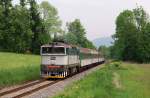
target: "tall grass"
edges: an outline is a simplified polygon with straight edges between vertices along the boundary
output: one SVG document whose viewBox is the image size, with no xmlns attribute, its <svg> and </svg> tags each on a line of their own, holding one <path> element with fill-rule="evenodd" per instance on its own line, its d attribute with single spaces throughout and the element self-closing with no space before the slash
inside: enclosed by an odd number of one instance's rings
<svg viewBox="0 0 150 98">
<path fill-rule="evenodd" d="M 116 94 L 119 94 L 119 97 L 116 98 L 150 98 L 150 64 L 135 64 L 125 63 L 121 65 L 124 66 L 122 67 L 129 69 L 127 70 L 117 70 L 117 71 L 120 75 L 121 76 L 121 80 L 123 87 L 123 91 L 122 91 Z"/>
<path fill-rule="evenodd" d="M 107 69 L 108 68 L 104 68 L 102 69 L 97 71 L 93 73 L 88 76 L 87 76 L 81 80 L 78 80 L 80 81 L 74 83 L 74 84 L 67 87 L 64 92 L 59 95 L 54 97 L 55 98 L 111 98 L 110 95 L 113 95 L 114 87 L 112 85 L 112 81 L 111 83 L 112 79 L 112 71 Z"/>
<path fill-rule="evenodd" d="M 55 98 L 150 98 L 150 64 L 144 65 L 137 64 L 123 63 L 113 63 L 108 65 L 102 69 L 98 70 L 95 72 L 76 82 L 71 85 L 70 85 L 60 94 L 54 97 Z M 114 84 L 113 81 L 114 77 L 113 74 L 114 72 L 119 74 L 120 76 L 121 88 L 117 88 Z"/>
<path fill-rule="evenodd" d="M 0 87 L 12 85 L 22 83 L 27 81 L 34 80 L 39 78 L 40 68 L 40 56 L 34 55 L 26 55 L 22 54 L 8 53 L 0 52 Z"/>
</svg>

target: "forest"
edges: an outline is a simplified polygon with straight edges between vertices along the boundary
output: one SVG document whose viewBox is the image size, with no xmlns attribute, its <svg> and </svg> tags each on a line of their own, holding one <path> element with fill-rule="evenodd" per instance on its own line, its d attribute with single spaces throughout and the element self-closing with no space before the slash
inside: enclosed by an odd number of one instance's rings
<svg viewBox="0 0 150 98">
<path fill-rule="evenodd" d="M 124 10 L 124 11 L 120 13 L 116 19 L 116 31 L 114 35 L 112 36 L 114 40 L 114 42 L 112 46 L 108 47 L 104 46 L 100 46 L 99 49 L 99 50 L 103 52 L 103 55 L 107 58 L 111 59 L 127 61 L 143 63 L 149 63 L 150 61 L 150 18 L 148 13 L 144 10 L 142 6 L 138 6 L 138 7 L 132 10 Z"/>
<path fill-rule="evenodd" d="M 0 51 L 10 52 L 23 53 L 28 53 L 39 54 L 40 48 L 41 45 L 51 43 L 54 39 L 58 38 L 62 39 L 71 44 L 75 44 L 81 47 L 91 48 L 95 48 L 95 47 L 86 37 L 86 31 L 84 27 L 79 19 L 75 19 L 75 20 L 71 22 L 67 22 L 66 25 L 67 30 L 63 30 L 62 27 L 62 22 L 58 15 L 58 13 L 57 8 L 56 8 L 47 1 L 44 1 L 39 4 L 34 0 L 20 0 L 19 4 L 14 5 L 11 0 L 0 0 Z"/>
<path fill-rule="evenodd" d="M 116 21 L 116 32 L 114 36 L 113 34 L 114 41 L 115 39 L 114 46 L 111 47 L 111 55 L 113 58 L 120 59 L 126 61 L 131 61 L 143 63 L 147 63 L 150 62 L 150 18 L 149 16 L 144 9 L 140 6 L 132 10 L 126 10 L 121 13 L 120 14 L 117 18 Z"/>
</svg>

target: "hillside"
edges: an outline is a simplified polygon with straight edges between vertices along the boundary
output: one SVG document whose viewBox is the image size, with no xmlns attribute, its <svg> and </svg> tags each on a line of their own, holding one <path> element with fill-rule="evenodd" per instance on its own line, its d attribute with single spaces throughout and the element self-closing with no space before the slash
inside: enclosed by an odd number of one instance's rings
<svg viewBox="0 0 150 98">
<path fill-rule="evenodd" d="M 111 46 L 113 41 L 114 40 L 110 37 L 102 37 L 104 38 L 99 38 L 95 39 L 92 41 L 95 46 L 98 47 L 103 45 L 107 46 Z"/>
<path fill-rule="evenodd" d="M 0 52 L 0 87 L 5 86 L 12 85 L 20 83 L 27 81 L 33 80 L 39 78 L 40 64 L 40 56 L 34 55 L 28 55 L 12 53 L 8 53 Z"/>
</svg>

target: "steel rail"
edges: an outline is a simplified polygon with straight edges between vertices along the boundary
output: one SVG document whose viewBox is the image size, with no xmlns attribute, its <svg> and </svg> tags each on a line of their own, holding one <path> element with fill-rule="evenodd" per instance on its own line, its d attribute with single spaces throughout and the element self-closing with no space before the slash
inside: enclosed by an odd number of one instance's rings
<svg viewBox="0 0 150 98">
<path fill-rule="evenodd" d="M 10 94 L 14 92 L 16 92 L 23 89 L 30 87 L 43 82 L 46 80 L 43 79 L 41 80 L 40 80 L 36 82 L 30 83 L 19 87 L 6 91 L 0 93 L 0 97 L 5 95 Z"/>
<path fill-rule="evenodd" d="M 20 98 L 31 94 L 45 88 L 54 84 L 58 83 L 58 82 L 62 80 L 57 80 L 55 81 L 54 81 L 50 83 L 40 86 L 36 88 L 23 93 L 13 97 L 14 98 Z"/>
</svg>

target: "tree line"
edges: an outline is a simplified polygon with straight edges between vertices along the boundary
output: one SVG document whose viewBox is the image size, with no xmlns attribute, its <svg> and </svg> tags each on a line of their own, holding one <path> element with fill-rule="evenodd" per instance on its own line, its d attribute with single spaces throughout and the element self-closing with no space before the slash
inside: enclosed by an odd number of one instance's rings
<svg viewBox="0 0 150 98">
<path fill-rule="evenodd" d="M 81 23 L 79 19 L 75 19 L 73 22 L 67 23 L 67 28 L 68 32 L 67 30 L 68 34 L 67 32 L 64 37 L 65 41 L 70 43 L 73 44 L 78 45 L 78 46 L 87 48 L 96 49 L 96 48 L 91 41 L 89 41 L 86 37 L 86 33 L 85 29 Z"/>
<path fill-rule="evenodd" d="M 114 41 L 115 41 L 113 46 L 109 47 L 111 48 L 111 57 L 122 60 L 127 61 L 134 61 L 143 63 L 144 62 L 150 62 L 150 18 L 148 14 L 144 10 L 142 7 L 138 7 L 132 10 L 126 10 L 120 13 L 116 20 L 116 32 L 114 36 L 113 34 Z"/>
<path fill-rule="evenodd" d="M 82 47 L 91 48 L 95 48 L 93 44 L 86 38 L 85 33 L 86 35 L 85 29 L 81 23 L 79 19 L 75 19 L 75 21 L 67 23 L 67 31 L 65 31 L 61 28 L 62 22 L 59 17 L 57 9 L 48 2 L 44 1 L 40 4 L 36 4 L 38 3 L 34 0 L 20 0 L 19 4 L 14 5 L 12 4 L 12 0 L 0 0 L 0 51 L 4 51 L 22 53 L 29 53 L 27 52 L 38 54 L 40 50 L 40 46 L 44 44 L 47 44 L 53 41 L 53 39 L 55 38 L 51 37 L 58 34 L 61 35 L 63 39 L 72 44 L 74 44 L 78 45 Z"/>
</svg>

